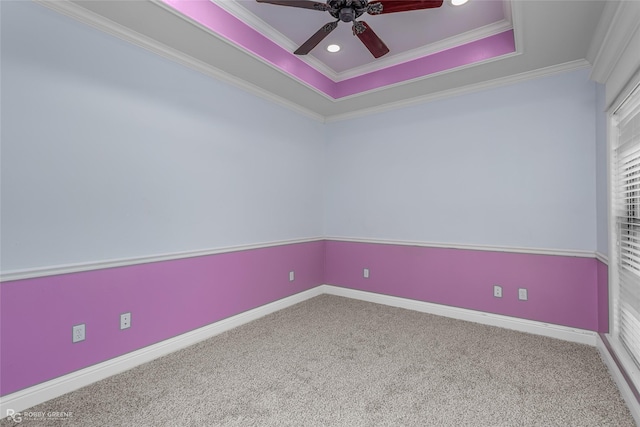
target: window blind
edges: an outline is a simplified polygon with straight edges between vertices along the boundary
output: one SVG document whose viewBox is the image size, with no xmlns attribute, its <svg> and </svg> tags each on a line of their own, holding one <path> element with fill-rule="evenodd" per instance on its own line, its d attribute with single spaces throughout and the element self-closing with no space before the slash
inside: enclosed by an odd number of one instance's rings
<svg viewBox="0 0 640 427">
<path fill-rule="evenodd" d="M 614 120 L 617 137 L 613 152 L 614 162 L 614 208 L 616 224 L 616 258 L 617 279 L 615 296 L 613 301 L 614 321 L 614 333 L 637 367 L 640 367 L 640 88 L 636 88 L 614 115 Z"/>
</svg>

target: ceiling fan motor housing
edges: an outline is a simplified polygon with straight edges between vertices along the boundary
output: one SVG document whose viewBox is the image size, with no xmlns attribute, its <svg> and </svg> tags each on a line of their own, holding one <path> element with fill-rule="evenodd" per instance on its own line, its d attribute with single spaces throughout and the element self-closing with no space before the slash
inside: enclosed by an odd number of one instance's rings
<svg viewBox="0 0 640 427">
<path fill-rule="evenodd" d="M 354 20 L 355 18 L 355 13 L 353 9 L 345 7 L 340 10 L 339 15 L 339 19 L 343 22 L 350 22 Z"/>
<path fill-rule="evenodd" d="M 367 10 L 368 2 L 367 0 L 330 0 L 326 3 L 329 7 L 329 13 L 335 18 L 343 22 L 351 22 L 363 14 Z"/>
</svg>

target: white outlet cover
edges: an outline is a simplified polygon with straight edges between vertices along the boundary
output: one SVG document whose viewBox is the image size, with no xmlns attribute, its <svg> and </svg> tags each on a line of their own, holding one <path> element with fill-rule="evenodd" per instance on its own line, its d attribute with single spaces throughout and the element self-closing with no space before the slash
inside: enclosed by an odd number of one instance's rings
<svg viewBox="0 0 640 427">
<path fill-rule="evenodd" d="M 498 298 L 502 298 L 502 287 L 498 285 L 494 285 L 493 293 L 494 297 Z"/>
<path fill-rule="evenodd" d="M 525 288 L 519 288 L 518 292 L 518 296 L 519 300 L 528 300 L 528 296 L 527 289 Z"/>
<path fill-rule="evenodd" d="M 120 329 L 126 329 L 131 327 L 131 313 L 124 313 L 120 315 Z"/>
<path fill-rule="evenodd" d="M 81 325 L 77 325 L 73 326 L 72 338 L 72 342 L 74 343 L 84 341 L 86 335 L 85 324 L 79 324 Z"/>
<path fill-rule="evenodd" d="M 364 268 L 363 273 L 363 277 L 365 278 L 369 278 L 369 270 L 368 268 Z"/>
<path fill-rule="evenodd" d="M 294 281 L 295 276 L 294 271 L 290 271 L 289 274 L 289 281 Z"/>
</svg>

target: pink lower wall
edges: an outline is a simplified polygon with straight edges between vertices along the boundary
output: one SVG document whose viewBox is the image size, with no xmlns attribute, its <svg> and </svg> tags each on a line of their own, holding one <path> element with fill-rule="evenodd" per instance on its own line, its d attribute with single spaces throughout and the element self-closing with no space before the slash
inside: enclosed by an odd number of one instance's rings
<svg viewBox="0 0 640 427">
<path fill-rule="evenodd" d="M 327 241 L 325 257 L 325 280 L 327 284 L 492 313 L 595 331 L 602 327 L 599 317 L 599 310 L 603 301 L 599 300 L 598 285 L 598 261 L 593 258 L 434 248 L 410 246 L 332 241 Z M 503 298 L 494 298 L 492 292 L 494 283 L 503 286 Z M 519 287 L 528 288 L 528 301 L 517 300 Z M 363 278 L 363 268 L 369 268 L 371 276 L 367 279 Z"/>
<path fill-rule="evenodd" d="M 38 278 L 3 282 L 0 289 L 0 395 L 8 394 L 139 349 L 322 284 L 332 285 L 601 332 L 608 331 L 607 265 L 592 258 L 433 248 L 412 246 L 332 241 L 319 241 L 221 254 Z M 87 340 L 75 344 L 71 342 L 72 325 L 86 323 Z M 119 330 L 119 314 L 132 312 L 132 328 L 123 331 Z M 493 283 L 503 286 L 503 299 L 494 298 L 492 294 Z M 528 301 L 519 301 L 516 294 L 519 287 L 528 288 Z M 289 282 L 287 273 L 295 270 L 295 282 Z M 370 278 L 363 278 L 363 268 L 370 269 Z"/>
<path fill-rule="evenodd" d="M 324 242 L 318 241 L 184 259 L 6 282 L 1 284 L 0 301 L 0 372 L 0 395 L 5 395 L 107 360 L 317 286 L 323 283 L 324 267 Z M 72 325 L 86 323 L 86 341 L 72 344 Z M 132 312 L 132 328 L 119 330 L 119 315 L 125 312 Z M 290 283 L 288 272 L 295 270 L 295 280 Z"/>
</svg>

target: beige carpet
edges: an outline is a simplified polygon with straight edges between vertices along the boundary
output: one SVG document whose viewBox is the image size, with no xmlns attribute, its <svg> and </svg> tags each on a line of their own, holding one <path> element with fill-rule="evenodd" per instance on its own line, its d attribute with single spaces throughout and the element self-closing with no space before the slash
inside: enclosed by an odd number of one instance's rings
<svg viewBox="0 0 640 427">
<path fill-rule="evenodd" d="M 63 421 L 44 421 L 25 418 L 20 425 L 109 426 L 471 426 L 635 426 L 634 422 L 595 348 L 548 338 L 334 296 L 323 295 L 278 312 L 178 352 L 35 407 L 28 411 L 72 411 L 72 416 Z M 2 426 L 15 424 L 3 419 Z"/>
</svg>

